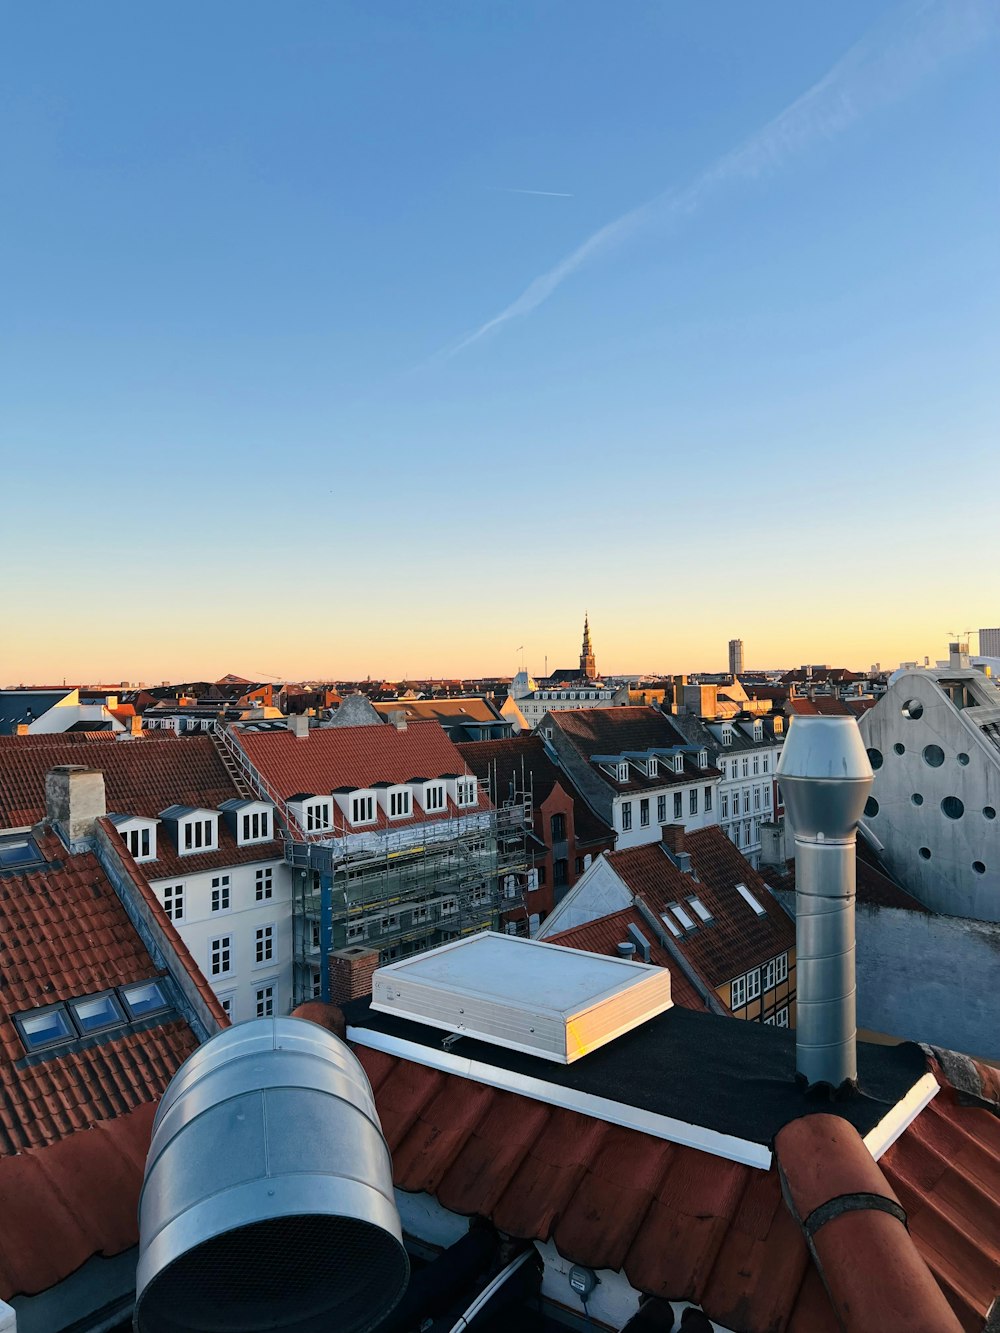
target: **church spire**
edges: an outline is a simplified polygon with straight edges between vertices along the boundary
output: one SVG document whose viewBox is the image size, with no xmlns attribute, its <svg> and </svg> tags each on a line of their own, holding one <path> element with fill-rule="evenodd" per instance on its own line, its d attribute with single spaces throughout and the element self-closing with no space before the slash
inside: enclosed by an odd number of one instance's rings
<svg viewBox="0 0 1000 1333">
<path fill-rule="evenodd" d="M 589 624 L 589 613 L 585 613 L 585 618 L 580 663 L 580 671 L 582 676 L 589 680 L 597 679 L 596 664 L 590 637 Z"/>
</svg>

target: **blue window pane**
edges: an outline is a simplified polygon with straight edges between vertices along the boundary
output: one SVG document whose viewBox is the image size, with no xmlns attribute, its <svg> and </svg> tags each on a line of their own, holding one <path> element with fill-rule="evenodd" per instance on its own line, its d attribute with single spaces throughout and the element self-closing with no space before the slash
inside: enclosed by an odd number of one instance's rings
<svg viewBox="0 0 1000 1333">
<path fill-rule="evenodd" d="M 73 1029 L 68 1016 L 63 1008 L 59 1007 L 38 1013 L 21 1016 L 20 1023 L 25 1042 L 30 1050 L 55 1041 L 66 1039 L 76 1035 Z"/>
<path fill-rule="evenodd" d="M 72 1002 L 73 1013 L 82 1032 L 88 1033 L 124 1022 L 124 1017 L 111 995 L 100 995 Z"/>
<path fill-rule="evenodd" d="M 159 982 L 151 980 L 123 987 L 121 992 L 131 1015 L 136 1018 L 168 1007 L 169 1002 Z"/>
<path fill-rule="evenodd" d="M 35 844 L 29 840 L 18 841 L 0 841 L 0 869 L 11 869 L 45 863 Z"/>
</svg>

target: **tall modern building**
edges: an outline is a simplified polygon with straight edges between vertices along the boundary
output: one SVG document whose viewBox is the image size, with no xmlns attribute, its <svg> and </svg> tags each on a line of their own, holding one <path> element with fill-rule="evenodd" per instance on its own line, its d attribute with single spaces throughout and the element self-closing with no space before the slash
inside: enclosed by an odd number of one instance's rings
<svg viewBox="0 0 1000 1333">
<path fill-rule="evenodd" d="M 729 652 L 729 674 L 735 678 L 742 674 L 744 667 L 744 651 L 742 639 L 731 639 L 728 646 Z"/>
<path fill-rule="evenodd" d="M 978 632 L 978 655 L 983 656 L 1000 656 L 1000 628 L 981 628 Z"/>
</svg>

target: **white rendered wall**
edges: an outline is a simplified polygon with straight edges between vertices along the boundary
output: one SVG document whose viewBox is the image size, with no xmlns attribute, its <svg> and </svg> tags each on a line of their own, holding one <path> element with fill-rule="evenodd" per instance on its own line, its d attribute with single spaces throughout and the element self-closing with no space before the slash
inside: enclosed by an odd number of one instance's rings
<svg viewBox="0 0 1000 1333">
<path fill-rule="evenodd" d="M 683 785 L 613 796 L 612 820 L 617 836 L 615 847 L 619 850 L 659 842 L 662 836 L 661 823 L 682 823 L 687 830 L 698 830 L 718 823 L 718 778 L 707 773 L 702 780 L 687 782 Z M 631 801 L 631 830 L 624 830 L 622 824 L 622 804 Z M 640 802 L 643 798 L 649 800 L 649 823 L 645 827 L 640 824 Z M 658 818 L 658 797 L 666 795 L 666 817 L 662 822 Z M 690 793 L 693 789 L 698 794 L 698 809 L 696 814 L 690 814 Z M 681 816 L 674 816 L 674 793 L 681 794 Z M 712 788 L 712 810 L 706 812 L 705 791 L 707 787 Z"/>
</svg>

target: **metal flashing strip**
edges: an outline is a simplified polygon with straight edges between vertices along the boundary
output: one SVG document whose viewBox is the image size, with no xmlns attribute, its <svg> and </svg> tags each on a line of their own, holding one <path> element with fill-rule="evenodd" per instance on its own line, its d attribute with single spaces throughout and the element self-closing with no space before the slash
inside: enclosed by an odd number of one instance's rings
<svg viewBox="0 0 1000 1333">
<path fill-rule="evenodd" d="M 370 1029 L 348 1026 L 347 1041 L 425 1066 L 626 1128 L 748 1166 L 767 1171 L 773 1162 L 769 1146 L 721 1133 L 701 1126 L 553 1083 Z"/>
<path fill-rule="evenodd" d="M 928 1072 L 915 1083 L 901 1100 L 895 1104 L 876 1126 L 862 1140 L 875 1161 L 879 1160 L 937 1094 L 941 1090 L 933 1074 Z"/>
</svg>

